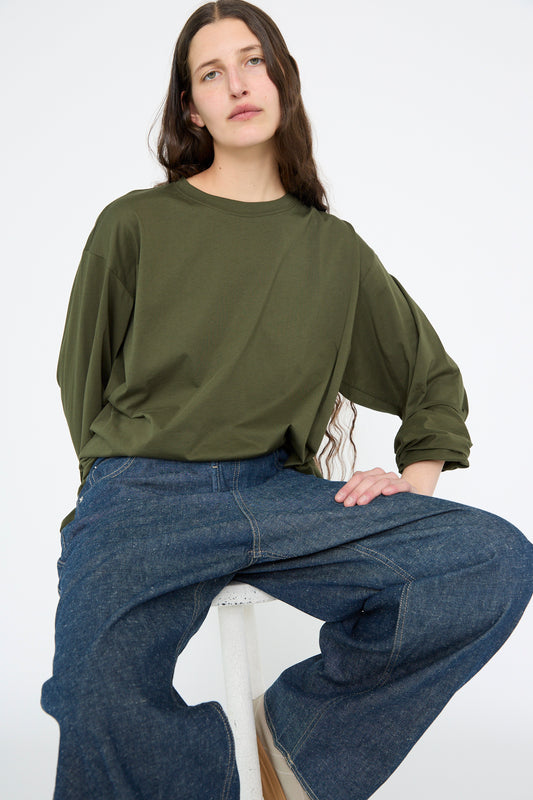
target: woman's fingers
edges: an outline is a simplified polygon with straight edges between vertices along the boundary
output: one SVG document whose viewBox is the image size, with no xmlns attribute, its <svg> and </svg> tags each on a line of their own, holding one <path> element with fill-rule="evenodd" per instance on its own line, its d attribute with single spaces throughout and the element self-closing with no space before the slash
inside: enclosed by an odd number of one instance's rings
<svg viewBox="0 0 533 800">
<path fill-rule="evenodd" d="M 344 505 L 348 506 L 352 506 L 356 504 L 363 505 L 369 502 L 384 491 L 387 487 L 394 487 L 395 490 L 401 490 L 397 476 L 392 476 L 386 475 L 382 477 L 377 477 L 370 479 L 366 479 L 359 484 L 356 489 L 349 492 L 344 501 Z"/>
<path fill-rule="evenodd" d="M 338 495 L 344 494 L 345 496 L 366 481 L 371 482 L 373 478 L 380 477 L 386 474 L 382 468 L 374 468 L 371 470 L 355 472 L 352 477 L 338 493 Z"/>
<path fill-rule="evenodd" d="M 356 501 L 357 505 L 363 505 L 369 502 L 379 495 L 382 494 L 386 496 L 402 492 L 410 492 L 414 491 L 414 487 L 406 480 L 395 476 L 394 479 L 387 478 L 381 481 L 376 481 L 369 487 L 359 494 Z"/>
<path fill-rule="evenodd" d="M 356 471 L 353 475 L 337 494 L 335 499 L 341 501 L 350 495 L 355 495 L 358 489 L 360 494 L 376 480 L 386 475 L 385 471 L 381 468 L 373 468 L 375 469 L 364 471 Z M 391 475 L 394 473 L 388 473 Z"/>
<path fill-rule="evenodd" d="M 337 493 L 334 499 L 338 502 L 343 502 L 345 506 L 363 505 L 368 503 L 380 494 L 389 495 L 401 492 L 411 492 L 415 489 L 408 481 L 391 472 L 387 473 L 382 468 L 375 468 L 371 470 L 355 472 L 352 477 Z"/>
</svg>

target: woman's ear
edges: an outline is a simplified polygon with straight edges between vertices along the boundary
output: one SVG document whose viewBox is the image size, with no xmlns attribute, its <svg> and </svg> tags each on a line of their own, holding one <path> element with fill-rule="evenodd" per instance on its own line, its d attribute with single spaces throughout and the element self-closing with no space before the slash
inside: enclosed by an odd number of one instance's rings
<svg viewBox="0 0 533 800">
<path fill-rule="evenodd" d="M 189 110 L 190 118 L 193 123 L 199 127 L 205 127 L 205 123 L 198 112 L 192 99 L 189 103 Z M 183 111 L 187 107 L 184 104 L 183 97 L 185 93 L 185 89 L 180 96 L 180 101 Z"/>
</svg>

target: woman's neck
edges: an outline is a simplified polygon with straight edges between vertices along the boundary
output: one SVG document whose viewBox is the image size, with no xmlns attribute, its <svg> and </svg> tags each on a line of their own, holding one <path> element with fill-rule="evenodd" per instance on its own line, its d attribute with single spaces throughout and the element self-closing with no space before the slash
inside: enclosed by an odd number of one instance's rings
<svg viewBox="0 0 533 800">
<path fill-rule="evenodd" d="M 273 158 L 262 159 L 244 158 L 242 153 L 232 158 L 226 154 L 223 158 L 215 153 L 215 157 L 211 166 L 204 171 L 187 179 L 189 183 L 204 192 L 229 199 L 247 202 L 257 202 L 275 200 L 285 195 L 286 192 L 280 180 L 278 166 Z"/>
</svg>

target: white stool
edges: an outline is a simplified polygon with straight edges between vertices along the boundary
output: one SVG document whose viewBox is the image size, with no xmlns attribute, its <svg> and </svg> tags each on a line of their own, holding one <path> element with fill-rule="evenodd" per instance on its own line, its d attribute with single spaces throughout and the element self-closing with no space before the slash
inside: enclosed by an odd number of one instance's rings
<svg viewBox="0 0 533 800">
<path fill-rule="evenodd" d="M 253 707 L 253 700 L 264 691 L 253 605 L 274 600 L 270 595 L 245 583 L 234 581 L 224 588 L 213 600 L 212 605 L 218 607 L 224 676 L 227 702 L 227 714 L 235 740 L 236 759 L 240 782 L 240 792 L 242 800 L 263 800 Z"/>
</svg>

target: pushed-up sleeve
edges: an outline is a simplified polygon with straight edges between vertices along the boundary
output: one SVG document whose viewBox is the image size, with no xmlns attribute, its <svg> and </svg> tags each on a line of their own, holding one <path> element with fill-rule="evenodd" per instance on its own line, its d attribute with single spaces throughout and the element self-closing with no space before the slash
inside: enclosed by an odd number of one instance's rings
<svg viewBox="0 0 533 800">
<path fill-rule="evenodd" d="M 361 256 L 361 278 L 352 334 L 351 350 L 340 387 L 340 392 L 356 404 L 397 415 L 403 420 L 394 441 L 396 461 L 400 473 L 411 463 L 424 460 L 444 460 L 444 470 L 467 466 L 471 443 L 465 422 L 468 412 L 468 403 L 460 371 L 455 363 L 445 351 L 437 334 L 424 314 L 396 279 L 387 272 L 373 251 L 363 246 Z"/>
<path fill-rule="evenodd" d="M 134 304 L 136 266 L 139 252 L 138 231 L 135 216 L 119 214 L 111 203 L 99 216 L 84 248 L 71 292 L 60 350 L 57 372 L 63 407 L 76 453 L 79 458 L 80 452 L 91 436 L 90 425 L 105 405 L 105 391 L 115 359 L 123 343 Z"/>
</svg>

